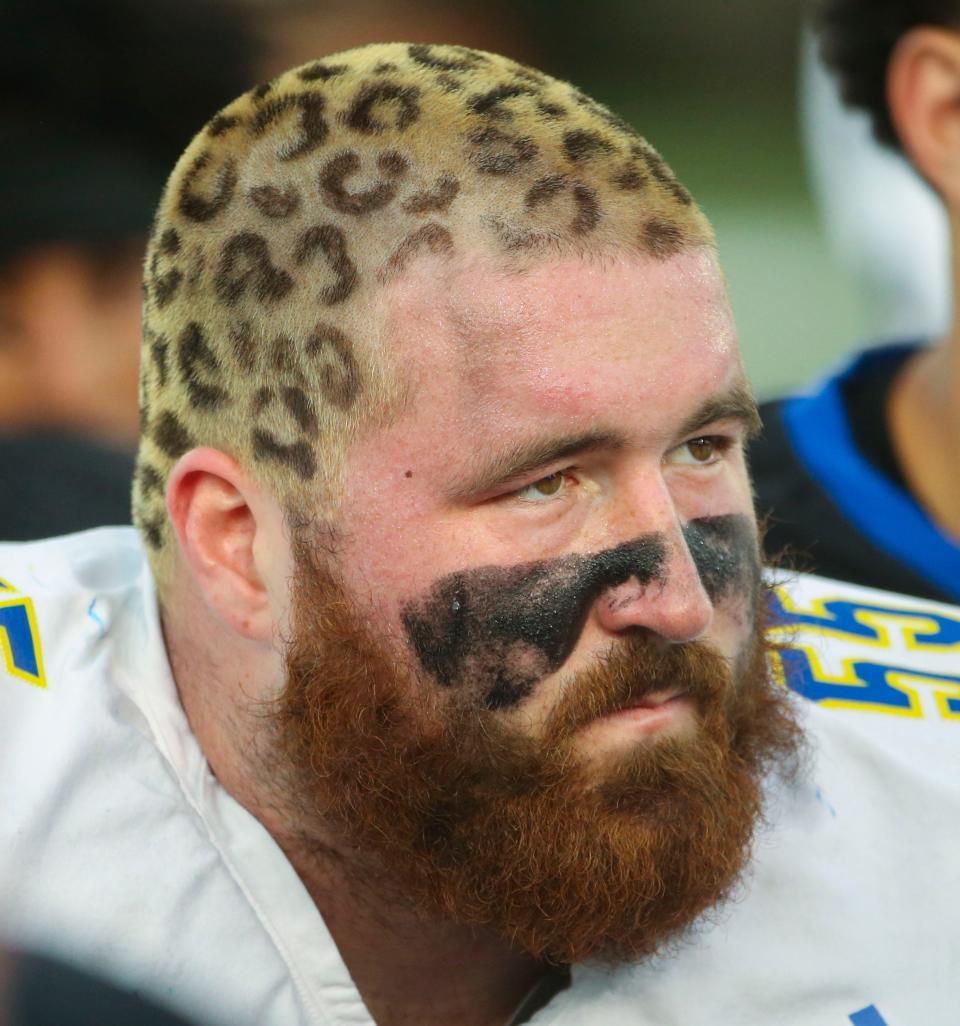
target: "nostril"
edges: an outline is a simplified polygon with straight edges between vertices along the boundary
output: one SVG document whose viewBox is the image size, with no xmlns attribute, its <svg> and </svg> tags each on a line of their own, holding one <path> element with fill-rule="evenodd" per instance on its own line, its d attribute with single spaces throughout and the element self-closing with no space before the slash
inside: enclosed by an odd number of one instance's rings
<svg viewBox="0 0 960 1026">
<path fill-rule="evenodd" d="M 642 639 L 647 642 L 650 647 L 655 650 L 659 650 L 673 643 L 651 628 L 640 624 L 629 624 L 622 629 L 619 633 L 625 638 L 631 638 Z"/>
</svg>

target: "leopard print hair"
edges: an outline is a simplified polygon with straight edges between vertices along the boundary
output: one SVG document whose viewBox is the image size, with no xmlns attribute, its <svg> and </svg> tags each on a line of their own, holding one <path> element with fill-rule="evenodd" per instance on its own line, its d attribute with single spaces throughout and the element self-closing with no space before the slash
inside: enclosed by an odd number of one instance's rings
<svg viewBox="0 0 960 1026">
<path fill-rule="evenodd" d="M 422 252 L 442 257 L 473 248 L 534 260 L 541 251 L 636 251 L 664 259 L 687 245 L 713 243 L 706 220 L 656 151 L 615 115 L 571 86 L 506 58 L 462 47 L 392 44 L 366 46 L 298 67 L 245 94 L 217 114 L 192 141 L 171 175 L 158 210 L 146 258 L 141 400 L 141 438 L 134 488 L 134 515 L 160 581 L 169 558 L 171 529 L 163 502 L 166 479 L 177 458 L 194 446 L 211 445 L 232 455 L 290 507 L 331 497 L 346 444 L 372 418 L 384 418 L 397 399 L 397 376 L 389 368 L 389 347 L 380 345 L 382 287 Z"/>
</svg>

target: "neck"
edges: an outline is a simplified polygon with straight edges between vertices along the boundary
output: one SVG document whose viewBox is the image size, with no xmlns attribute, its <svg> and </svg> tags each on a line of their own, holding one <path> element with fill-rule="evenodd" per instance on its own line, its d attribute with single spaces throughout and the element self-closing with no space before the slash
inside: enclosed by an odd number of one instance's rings
<svg viewBox="0 0 960 1026">
<path fill-rule="evenodd" d="M 960 310 L 955 309 L 951 326 L 947 335 L 909 361 L 894 382 L 886 412 L 895 450 L 912 493 L 944 533 L 960 543 L 960 436 Z M 951 230 L 954 256 L 953 277 L 953 292 L 955 299 L 960 296 L 960 221 L 952 216 Z"/>
<path fill-rule="evenodd" d="M 313 898 L 367 1007 L 378 1026 L 430 1026 L 453 1023 L 463 1026 L 506 1026 L 517 1007 L 545 974 L 545 965 L 518 951 L 492 931 L 469 928 L 443 921 L 432 921 L 401 907 L 366 874 L 361 882 L 344 857 L 308 854 L 280 842 Z"/>
</svg>

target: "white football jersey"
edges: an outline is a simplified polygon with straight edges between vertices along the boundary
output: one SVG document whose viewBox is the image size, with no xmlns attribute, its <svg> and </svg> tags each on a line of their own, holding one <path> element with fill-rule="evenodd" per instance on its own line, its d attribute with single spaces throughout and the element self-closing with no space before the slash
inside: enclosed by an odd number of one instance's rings
<svg viewBox="0 0 960 1026">
<path fill-rule="evenodd" d="M 37 543 L 0 546 L 0 928 L 13 942 L 74 960 L 209 1023 L 236 1026 L 371 1026 L 371 1019 L 328 932 L 299 879 L 265 829 L 218 786 L 188 725 L 167 662 L 149 570 L 134 530 L 110 528 Z M 671 955 L 612 973 L 587 966 L 573 967 L 573 984 L 533 1017 L 536 1026 L 771 1026 L 957 1026 L 960 1015 L 960 609 L 810 577 L 797 577 L 777 590 L 786 648 L 775 658 L 774 671 L 800 695 L 811 747 L 810 768 L 797 784 L 774 789 L 748 874 L 735 901 L 716 911 Z"/>
</svg>

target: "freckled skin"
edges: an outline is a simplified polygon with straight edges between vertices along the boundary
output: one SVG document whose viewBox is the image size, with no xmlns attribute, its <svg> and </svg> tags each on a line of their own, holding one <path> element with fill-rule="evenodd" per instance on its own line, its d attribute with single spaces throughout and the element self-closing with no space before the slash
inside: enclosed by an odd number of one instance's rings
<svg viewBox="0 0 960 1026">
<path fill-rule="evenodd" d="M 634 578 L 643 586 L 661 578 L 667 550 L 661 535 L 648 535 L 592 555 L 572 555 L 505 568 L 482 567 L 446 575 L 433 585 L 426 596 L 403 606 L 402 622 L 422 668 L 443 687 L 477 687 L 483 707 L 497 711 L 515 706 L 532 692 L 538 681 L 560 669 L 577 643 L 590 609 L 600 594 Z M 757 574 L 756 546 L 749 516 L 727 515 L 693 520 L 684 527 L 684 536 L 705 588 L 713 601 L 729 592 L 749 590 Z"/>
</svg>

